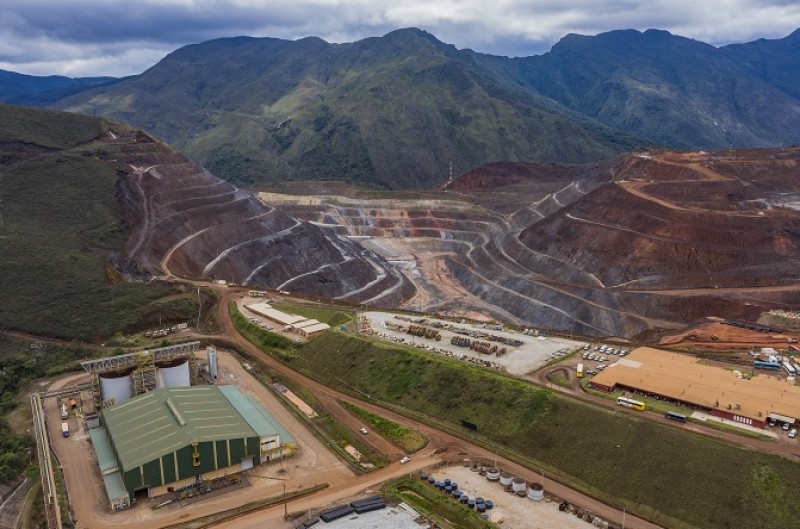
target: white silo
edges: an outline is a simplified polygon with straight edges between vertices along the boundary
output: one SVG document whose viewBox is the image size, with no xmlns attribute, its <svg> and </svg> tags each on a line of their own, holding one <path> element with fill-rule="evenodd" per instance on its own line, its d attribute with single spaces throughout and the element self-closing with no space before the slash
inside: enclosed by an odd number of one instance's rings
<svg viewBox="0 0 800 529">
<path fill-rule="evenodd" d="M 185 359 L 180 362 L 163 367 L 158 367 L 156 379 L 158 388 L 169 387 L 187 387 L 191 386 L 191 382 L 189 366 L 189 361 Z"/>
<path fill-rule="evenodd" d="M 217 353 L 215 349 L 209 347 L 207 350 L 207 357 L 209 374 L 212 381 L 217 379 L 218 373 Z"/>
<path fill-rule="evenodd" d="M 112 374 L 103 374 L 99 376 L 101 395 L 102 401 L 108 405 L 119 404 L 129 399 L 133 396 L 133 382 L 130 373 L 120 374 Z"/>
</svg>

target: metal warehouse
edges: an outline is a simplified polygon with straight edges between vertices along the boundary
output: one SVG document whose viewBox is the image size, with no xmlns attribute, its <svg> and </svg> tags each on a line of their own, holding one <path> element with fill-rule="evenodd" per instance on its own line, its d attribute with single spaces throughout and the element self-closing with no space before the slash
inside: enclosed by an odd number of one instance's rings
<svg viewBox="0 0 800 529">
<path fill-rule="evenodd" d="M 126 508 L 137 495 L 146 492 L 148 497 L 154 497 L 197 482 L 235 473 L 271 460 L 292 455 L 296 450 L 295 441 L 255 398 L 245 396 L 234 386 L 198 386 L 194 387 L 164 388 L 144 394 L 103 410 L 104 427 L 90 431 L 112 509 Z"/>
<path fill-rule="evenodd" d="M 597 389 L 608 391 L 623 388 L 665 398 L 702 409 L 710 414 L 757 427 L 764 427 L 769 416 L 792 423 L 800 416 L 800 388 L 792 383 L 767 374 L 760 374 L 749 379 L 726 369 L 702 364 L 697 358 L 642 346 L 592 378 L 591 385 Z"/>
</svg>

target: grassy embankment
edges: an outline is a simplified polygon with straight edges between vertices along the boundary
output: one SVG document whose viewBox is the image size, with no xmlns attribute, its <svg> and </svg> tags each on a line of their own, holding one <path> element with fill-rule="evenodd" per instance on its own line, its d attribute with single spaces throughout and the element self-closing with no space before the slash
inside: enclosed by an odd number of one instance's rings
<svg viewBox="0 0 800 529">
<path fill-rule="evenodd" d="M 423 448 L 427 443 L 427 438 L 418 432 L 389 420 L 346 402 L 339 402 L 343 407 L 351 413 L 365 421 L 373 430 L 379 433 L 408 453 L 413 453 Z"/>
<path fill-rule="evenodd" d="M 108 337 L 119 331 L 130 331 L 156 325 L 160 318 L 165 322 L 186 320 L 197 312 L 196 297 L 175 287 L 125 282 L 113 263 L 122 252 L 125 242 L 117 196 L 115 162 L 96 159 L 91 141 L 109 127 L 107 122 L 91 117 L 0 105 L 0 220 L 0 277 L 4 278 L 0 307 L 0 326 L 37 334 L 71 339 L 90 340 Z M 167 302 L 158 301 L 172 295 Z"/>
<path fill-rule="evenodd" d="M 420 512 L 434 520 L 439 526 L 445 529 L 492 529 L 494 526 L 484 520 L 475 512 L 445 496 L 431 486 L 427 486 L 422 480 L 406 477 L 399 480 L 388 483 L 383 487 L 384 495 L 406 502 Z"/>
<path fill-rule="evenodd" d="M 484 369 L 435 355 L 330 331 L 296 350 L 294 354 L 278 354 L 279 358 L 295 369 L 342 391 L 371 396 L 384 405 L 403 410 L 416 417 L 457 430 L 461 420 L 467 420 L 479 426 L 479 441 L 501 443 L 507 454 L 536 468 L 541 464 L 566 482 L 610 504 L 618 505 L 669 528 L 736 528 L 800 527 L 800 504 L 792 499 L 800 486 L 800 464 L 775 456 L 758 453 L 648 421 L 628 413 L 606 411 Z"/>
<path fill-rule="evenodd" d="M 310 419 L 298 411 L 296 415 L 302 420 L 308 422 L 317 432 L 323 440 L 333 447 L 337 454 L 352 463 L 353 468 L 359 471 L 364 471 L 364 464 L 380 468 L 388 464 L 388 459 L 366 442 L 357 434 L 337 421 L 323 404 L 316 399 L 305 387 L 285 378 L 242 351 L 242 355 L 256 367 L 250 372 L 268 386 L 276 381 L 281 383 L 303 400 L 317 413 L 317 417 Z M 278 334 L 270 332 L 250 322 L 236 307 L 233 301 L 229 305 L 233 321 L 240 333 L 263 350 L 284 358 L 297 357 L 292 349 L 286 349 L 296 345 L 288 339 Z M 346 450 L 347 445 L 354 447 L 362 456 L 359 462 Z"/>
</svg>

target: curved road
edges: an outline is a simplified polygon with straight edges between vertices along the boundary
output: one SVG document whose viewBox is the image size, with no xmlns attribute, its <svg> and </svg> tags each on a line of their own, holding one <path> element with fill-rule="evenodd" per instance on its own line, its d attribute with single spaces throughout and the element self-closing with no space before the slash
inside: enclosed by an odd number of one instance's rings
<svg viewBox="0 0 800 529">
<path fill-rule="evenodd" d="M 232 321 L 228 309 L 228 303 L 244 293 L 242 289 L 226 289 L 220 298 L 218 309 L 218 318 L 224 327 L 225 333 L 236 345 L 280 374 L 306 387 L 314 396 L 325 404 L 336 418 L 347 424 L 352 422 L 352 416 L 340 407 L 329 405 L 335 399 L 351 403 L 412 429 L 419 431 L 429 439 L 428 449 L 445 450 L 450 453 L 465 454 L 490 461 L 495 457 L 494 452 L 419 422 L 330 388 L 289 368 L 261 350 L 239 334 Z M 588 509 L 604 519 L 618 522 L 621 516 L 620 511 L 550 479 L 545 479 L 544 486 L 548 492 L 560 497 L 575 505 Z M 498 465 L 530 481 L 541 481 L 540 474 L 502 457 L 497 457 Z M 270 510 L 265 510 L 222 525 L 237 529 L 250 527 L 249 523 L 262 522 Z M 626 519 L 626 527 L 633 529 L 657 529 L 659 526 L 643 519 L 628 515 Z M 315 496 L 310 500 L 299 500 L 299 504 L 312 503 L 316 506 L 320 506 Z M 384 474 L 383 469 L 376 474 Z M 388 475 L 385 479 L 395 476 Z"/>
</svg>

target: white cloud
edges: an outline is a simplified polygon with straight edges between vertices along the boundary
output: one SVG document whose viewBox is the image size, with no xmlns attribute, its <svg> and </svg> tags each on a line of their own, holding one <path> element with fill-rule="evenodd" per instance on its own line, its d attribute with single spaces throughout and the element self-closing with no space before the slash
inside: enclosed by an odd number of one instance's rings
<svg viewBox="0 0 800 529">
<path fill-rule="evenodd" d="M 214 38 L 242 35 L 294 38 L 312 35 L 334 42 L 346 42 L 383 34 L 397 28 L 415 26 L 431 32 L 441 40 L 463 48 L 504 55 L 529 55 L 543 52 L 567 33 L 594 34 L 614 29 L 640 29 L 657 28 L 717 45 L 761 38 L 781 38 L 800 26 L 800 3 L 791 0 L 577 0 L 402 0 L 140 0 L 4 0 L 0 13 L 0 67 L 25 73 L 80 75 L 126 75 L 140 72 L 177 47 Z"/>
</svg>

